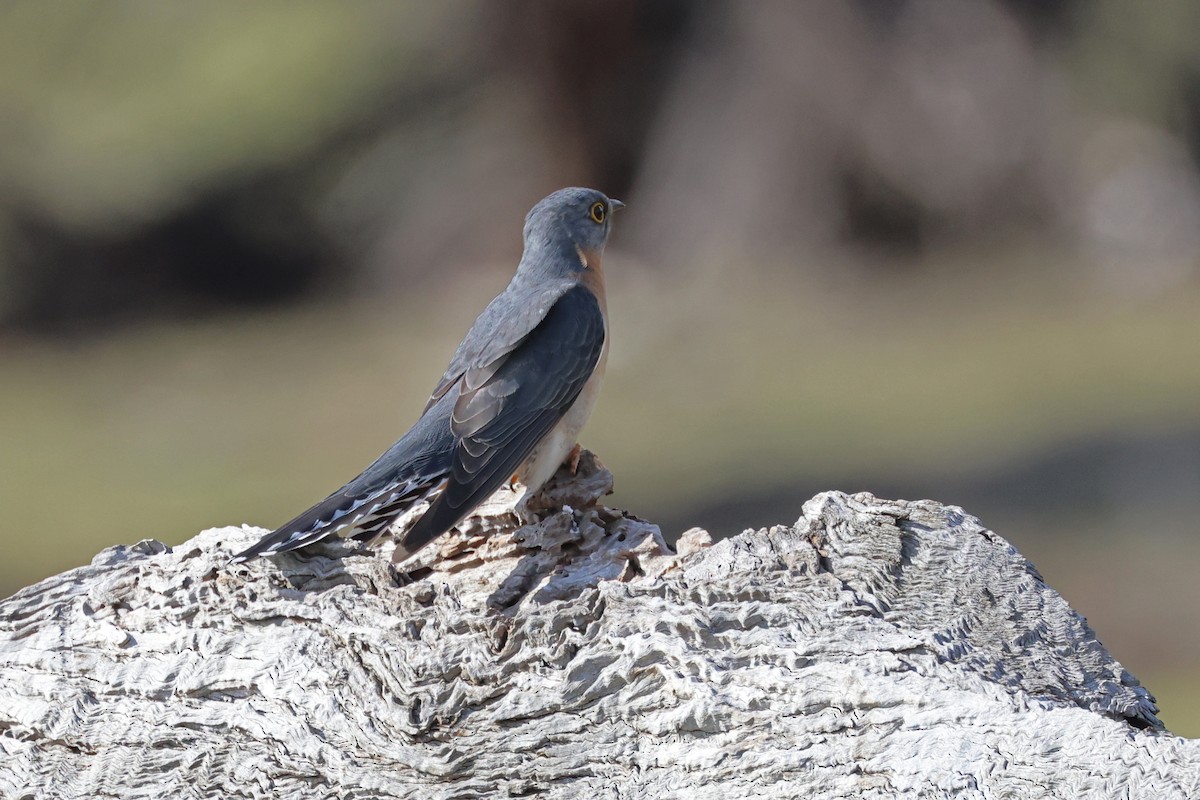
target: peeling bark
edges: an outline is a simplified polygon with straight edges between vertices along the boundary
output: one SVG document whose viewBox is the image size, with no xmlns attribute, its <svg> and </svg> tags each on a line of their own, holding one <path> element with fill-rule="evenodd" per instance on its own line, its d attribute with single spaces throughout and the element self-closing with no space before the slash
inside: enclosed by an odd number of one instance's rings
<svg viewBox="0 0 1200 800">
<path fill-rule="evenodd" d="M 380 554 L 340 542 L 230 567 L 227 559 L 263 532 L 249 527 L 207 530 L 175 549 L 154 541 L 104 550 L 87 566 L 41 581 L 0 603 L 0 793 L 1 797 L 460 798 L 511 796 L 625 798 L 865 797 L 1180 798 L 1200 796 L 1200 745 L 1162 731 L 1151 696 L 1103 648 L 1087 625 L 1012 547 L 959 508 L 829 492 L 808 500 L 796 525 L 751 531 L 711 546 L 704 531 L 688 531 L 674 555 L 654 525 L 598 504 L 611 487 L 611 475 L 586 453 L 576 477 L 561 473 L 542 494 L 540 520 L 521 526 L 505 493 L 397 573 Z"/>
</svg>

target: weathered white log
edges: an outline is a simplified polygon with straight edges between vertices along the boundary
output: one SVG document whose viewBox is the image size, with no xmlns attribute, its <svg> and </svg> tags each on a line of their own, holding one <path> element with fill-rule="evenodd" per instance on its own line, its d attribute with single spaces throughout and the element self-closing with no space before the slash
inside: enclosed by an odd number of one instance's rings
<svg viewBox="0 0 1200 800">
<path fill-rule="evenodd" d="M 90 565 L 45 580 L 0 603 L 0 796 L 7 798 L 462 798 L 511 796 L 629 798 L 1199 798 L 1200 744 L 1161 731 L 1151 696 L 1102 648 L 1086 624 L 1012 547 L 956 507 L 827 492 L 805 503 L 797 524 L 749 532 L 711 546 L 702 530 L 686 533 L 673 555 L 653 525 L 596 504 L 612 485 L 608 473 L 586 454 L 577 477 L 560 475 L 545 492 L 542 521 L 519 528 L 503 497 L 424 555 L 427 565 L 399 576 L 381 554 L 338 543 L 231 568 L 227 559 L 262 532 L 248 527 L 207 530 L 176 549 L 152 541 L 104 550 Z"/>
</svg>

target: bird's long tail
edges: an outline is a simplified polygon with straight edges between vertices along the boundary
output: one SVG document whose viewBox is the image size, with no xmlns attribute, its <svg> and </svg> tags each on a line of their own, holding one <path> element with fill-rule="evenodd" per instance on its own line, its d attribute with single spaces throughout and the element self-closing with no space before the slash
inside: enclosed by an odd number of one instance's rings
<svg viewBox="0 0 1200 800">
<path fill-rule="evenodd" d="M 231 563 L 240 563 L 259 556 L 292 551 L 334 536 L 371 541 L 383 534 L 398 517 L 424 500 L 431 500 L 441 489 L 445 480 L 439 475 L 425 475 L 392 482 L 372 490 L 355 492 L 352 484 L 337 491 L 277 529 L 231 559 Z"/>
</svg>

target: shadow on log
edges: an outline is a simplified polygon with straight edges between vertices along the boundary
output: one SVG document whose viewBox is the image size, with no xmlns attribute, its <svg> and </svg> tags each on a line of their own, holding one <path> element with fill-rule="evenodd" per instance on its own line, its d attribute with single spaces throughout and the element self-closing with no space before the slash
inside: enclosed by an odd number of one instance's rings
<svg viewBox="0 0 1200 800">
<path fill-rule="evenodd" d="M 397 574 L 386 556 L 339 543 L 229 567 L 228 558 L 262 533 L 249 527 L 207 530 L 175 549 L 152 541 L 105 550 L 89 565 L 43 581 L 0 603 L 0 793 L 2 797 L 454 798 L 531 796 L 609 798 L 1200 797 L 1200 744 L 1163 732 L 1152 698 L 1103 648 L 1087 625 L 1009 544 L 955 507 L 827 492 L 805 503 L 798 523 L 745 533 L 713 545 L 704 531 L 688 531 L 672 554 L 656 526 L 597 504 L 611 488 L 610 474 L 586 453 L 576 477 L 561 472 L 541 496 L 542 519 L 520 528 L 504 494 Z"/>
</svg>

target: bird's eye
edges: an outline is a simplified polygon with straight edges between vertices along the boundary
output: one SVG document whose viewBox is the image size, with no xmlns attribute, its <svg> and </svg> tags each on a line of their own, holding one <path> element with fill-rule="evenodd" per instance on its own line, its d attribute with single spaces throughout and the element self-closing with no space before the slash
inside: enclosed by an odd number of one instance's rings
<svg viewBox="0 0 1200 800">
<path fill-rule="evenodd" d="M 601 202 L 595 202 L 590 208 L 589 215 L 592 220 L 598 224 L 603 224 L 606 218 L 607 210 L 605 204 Z"/>
</svg>

